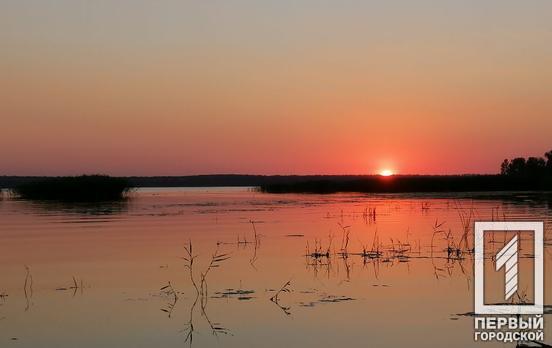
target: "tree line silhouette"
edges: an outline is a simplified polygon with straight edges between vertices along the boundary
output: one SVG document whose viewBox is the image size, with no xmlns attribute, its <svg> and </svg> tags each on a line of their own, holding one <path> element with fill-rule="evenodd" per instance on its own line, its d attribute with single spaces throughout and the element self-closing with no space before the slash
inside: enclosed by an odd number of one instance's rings
<svg viewBox="0 0 552 348">
<path fill-rule="evenodd" d="M 547 191 L 552 197 L 552 150 L 545 153 L 543 157 L 536 157 L 505 159 L 501 165 L 499 174 L 435 175 L 395 175 L 388 177 L 377 175 L 268 175 L 209 175 L 162 177 L 110 177 L 98 175 L 75 177 L 34 177 L 0 176 L 0 188 L 7 188 L 22 198 L 46 200 L 83 201 L 92 201 L 122 199 L 130 189 L 136 187 L 193 187 L 216 186 L 252 186 L 262 192 L 273 193 L 316 193 L 320 194 L 342 192 L 395 193 L 418 192 L 472 192 L 495 191 Z"/>
<path fill-rule="evenodd" d="M 506 159 L 501 163 L 501 174 L 503 175 L 520 177 L 533 178 L 552 176 L 552 150 L 545 153 L 543 157 L 530 157 L 526 158 L 520 157 L 514 158 L 510 160 Z"/>
</svg>

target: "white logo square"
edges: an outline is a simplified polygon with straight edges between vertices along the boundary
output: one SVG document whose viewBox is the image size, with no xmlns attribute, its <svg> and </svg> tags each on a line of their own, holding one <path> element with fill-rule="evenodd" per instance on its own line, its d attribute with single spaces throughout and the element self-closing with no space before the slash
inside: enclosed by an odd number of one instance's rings
<svg viewBox="0 0 552 348">
<path fill-rule="evenodd" d="M 534 222 L 506 221 L 496 222 L 475 222 L 475 314 L 530 314 L 532 315 L 543 314 L 544 304 L 544 277 L 543 222 Z M 484 264 L 485 260 L 484 243 L 484 233 L 491 231 L 533 231 L 534 241 L 534 304 L 530 305 L 486 305 L 484 302 Z M 517 288 L 517 237 L 514 237 L 495 255 L 497 259 L 497 268 L 505 268 L 505 298 L 508 299 Z"/>
</svg>

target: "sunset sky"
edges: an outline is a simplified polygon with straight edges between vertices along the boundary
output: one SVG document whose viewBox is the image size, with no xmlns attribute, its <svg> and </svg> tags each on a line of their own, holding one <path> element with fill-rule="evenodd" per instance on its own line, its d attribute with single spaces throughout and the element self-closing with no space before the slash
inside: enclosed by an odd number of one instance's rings
<svg viewBox="0 0 552 348">
<path fill-rule="evenodd" d="M 175 175 L 224 173 L 281 174 L 367 174 L 389 169 L 401 173 L 495 173 L 504 157 L 538 155 L 552 149 L 552 1 L 469 1 L 412 1 L 234 0 L 230 1 L 142 0 L 0 0 L 0 175 L 58 175 L 92 173 L 119 175 Z"/>
</svg>

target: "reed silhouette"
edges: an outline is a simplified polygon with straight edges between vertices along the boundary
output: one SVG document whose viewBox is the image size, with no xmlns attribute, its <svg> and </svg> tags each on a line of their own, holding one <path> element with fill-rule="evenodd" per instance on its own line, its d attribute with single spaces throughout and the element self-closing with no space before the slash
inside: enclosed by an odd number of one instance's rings
<svg viewBox="0 0 552 348">
<path fill-rule="evenodd" d="M 72 202 L 92 202 L 122 200 L 130 190 L 128 179 L 112 177 L 104 175 L 81 175 L 83 176 L 65 177 L 55 177 L 26 182 L 16 186 L 12 191 L 15 196 L 23 199 L 36 200 L 46 200 Z"/>
</svg>

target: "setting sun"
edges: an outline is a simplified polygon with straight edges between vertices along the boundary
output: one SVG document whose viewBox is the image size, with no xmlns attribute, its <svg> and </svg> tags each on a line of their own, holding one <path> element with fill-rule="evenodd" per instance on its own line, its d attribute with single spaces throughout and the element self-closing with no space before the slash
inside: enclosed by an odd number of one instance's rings
<svg viewBox="0 0 552 348">
<path fill-rule="evenodd" d="M 485 348 L 552 347 L 552 300 L 552 256 L 552 83 L 552 1 L 484 0 L 480 1 L 404 0 L 388 1 L 244 0 L 231 1 L 141 0 L 0 0 L 0 93 L 0 222 L 0 290 L 0 348 L 71 348 L 77 340 L 85 347 L 126 348 L 149 345 L 156 348 L 207 347 L 319 348 L 363 344 L 368 336 L 379 348 L 444 346 Z M 106 318 L 95 331 L 89 323 Z"/>
<path fill-rule="evenodd" d="M 381 177 L 382 176 L 392 176 L 394 174 L 392 170 L 386 169 L 385 169 L 380 172 Z"/>
</svg>

